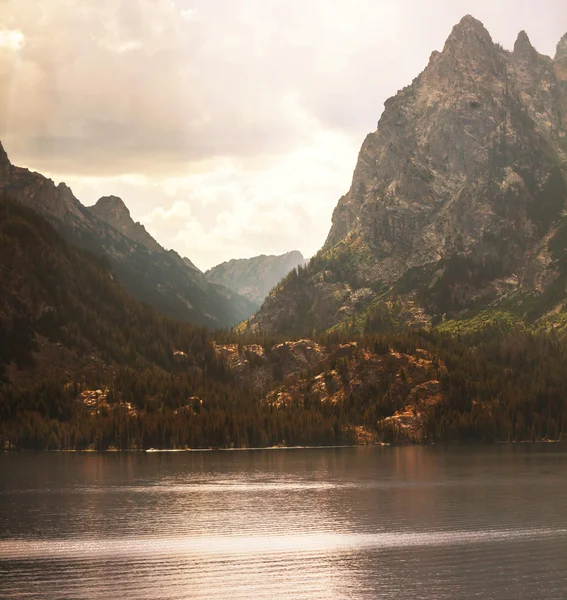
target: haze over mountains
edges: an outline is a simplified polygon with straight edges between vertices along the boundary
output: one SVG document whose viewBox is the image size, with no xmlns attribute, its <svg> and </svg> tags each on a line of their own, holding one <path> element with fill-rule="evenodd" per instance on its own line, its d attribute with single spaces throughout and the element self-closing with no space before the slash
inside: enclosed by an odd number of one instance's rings
<svg viewBox="0 0 567 600">
<path fill-rule="evenodd" d="M 134 222 L 130 215 L 130 211 L 124 203 L 121 198 L 114 196 L 106 196 L 100 198 L 95 205 L 88 207 L 89 211 L 97 217 L 110 225 L 132 240 L 137 242 L 152 251 L 157 252 L 163 251 L 163 249 L 153 237 L 148 233 L 143 225 L 137 222 Z"/>
<path fill-rule="evenodd" d="M 464 310 L 491 306 L 505 299 L 526 318 L 526 297 L 530 297 L 530 319 L 540 318 L 564 305 L 567 277 L 566 218 L 567 176 L 567 34 L 559 41 L 554 59 L 539 54 L 522 30 L 511 52 L 495 43 L 481 22 L 468 15 L 455 26 L 441 52 L 433 52 L 426 68 L 412 83 L 387 101 L 376 131 L 365 137 L 349 191 L 340 199 L 333 215 L 333 225 L 322 250 L 300 276 L 289 280 L 269 297 L 248 326 L 253 330 L 264 330 L 286 334 L 325 330 L 353 318 L 371 319 L 373 312 L 388 310 L 384 302 L 398 302 L 405 323 L 425 324 L 462 315 Z"/>
<path fill-rule="evenodd" d="M 167 251 L 154 240 L 142 225 L 133 221 L 127 208 L 121 199 L 113 196 L 102 198 L 91 208 L 84 207 L 65 184 L 56 185 L 50 180 L 40 174 L 12 165 L 0 143 L 0 187 L 9 197 L 19 201 L 47 218 L 66 239 L 79 246 L 108 259 L 119 281 L 139 299 L 161 312 L 170 316 L 214 329 L 234 325 L 251 315 L 256 306 L 226 287 L 209 282 L 188 258 L 182 258 L 174 251 Z"/>
<path fill-rule="evenodd" d="M 101 197 L 92 207 L 84 207 L 63 182 L 57 186 L 50 180 L 35 172 L 13 166 L 0 142 L 0 189 L 5 190 L 10 197 L 18 200 L 47 217 L 69 240 L 98 254 L 103 254 L 110 259 L 121 282 L 140 299 L 165 314 L 214 329 L 235 325 L 251 316 L 277 282 L 293 268 L 306 262 L 301 253 L 294 251 L 281 256 L 264 256 L 233 260 L 213 268 L 204 275 L 188 257 L 181 257 L 173 250 L 167 251 L 150 235 L 142 224 L 133 220 L 127 207 L 121 198 L 114 196 Z"/>
<path fill-rule="evenodd" d="M 244 296 L 259 307 L 272 289 L 282 278 L 299 265 L 304 266 L 308 262 L 299 251 L 292 251 L 282 255 L 263 255 L 247 259 L 234 259 L 220 264 L 206 271 L 205 275 L 210 282 L 222 284 Z"/>
</svg>

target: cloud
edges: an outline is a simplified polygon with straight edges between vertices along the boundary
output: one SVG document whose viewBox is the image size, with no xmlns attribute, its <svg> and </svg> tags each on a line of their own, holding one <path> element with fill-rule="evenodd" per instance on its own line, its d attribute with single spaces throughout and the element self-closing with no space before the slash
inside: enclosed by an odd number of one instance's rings
<svg viewBox="0 0 567 600">
<path fill-rule="evenodd" d="M 8 49 L 14 51 L 20 50 L 24 46 L 25 38 L 22 32 L 18 30 L 0 30 L 0 49 Z"/>
<path fill-rule="evenodd" d="M 52 0 L 40 3 L 35 0 L 7 0 L 3 5 L 4 30 L 0 35 L 0 45 L 19 49 L 18 65 L 6 52 L 0 56 L 0 85 L 17 99 L 0 118 L 0 134 L 15 155 L 40 168 L 56 172 L 72 171 L 88 175 L 135 173 L 169 176 L 186 172 L 194 162 L 218 157 L 280 155 L 310 142 L 317 128 L 330 129 L 361 137 L 375 126 L 384 100 L 419 72 L 433 48 L 440 47 L 452 24 L 466 12 L 487 13 L 487 6 L 498 29 L 505 9 L 507 21 L 519 21 L 523 11 L 509 0 L 497 11 L 491 2 L 426 3 L 404 0 L 394 3 L 383 0 L 313 0 L 305 4 L 272 0 L 196 0 L 189 2 L 166 0 Z M 559 4 L 550 0 L 544 3 L 559 11 Z M 538 18 L 549 23 L 549 15 Z"/>
<path fill-rule="evenodd" d="M 293 78 L 282 77 L 280 46 L 275 57 L 269 55 L 270 37 L 252 13 L 239 19 L 225 18 L 207 2 L 188 9 L 166 0 L 131 2 L 75 2 L 55 0 L 42 4 L 37 16 L 30 0 L 16 0 L 6 3 L 13 23 L 20 24 L 28 40 L 17 69 L 3 70 L 2 87 L 19 99 L 0 119 L 0 134 L 15 153 L 41 168 L 56 172 L 73 171 L 84 175 L 130 173 L 170 175 L 184 173 L 192 162 L 223 156 L 284 153 L 311 136 L 298 106 L 289 100 L 295 94 Z M 300 71 L 298 53 L 292 60 Z"/>
<path fill-rule="evenodd" d="M 3 0 L 0 23 L 0 137 L 13 161 L 70 183 L 80 199 L 89 204 L 102 194 L 117 193 L 165 246 L 174 247 L 204 267 L 229 258 L 298 248 L 311 255 L 324 241 L 336 201 L 347 190 L 358 151 L 365 134 L 375 129 L 385 99 L 412 80 L 424 67 L 432 50 L 441 48 L 453 24 L 468 12 L 483 20 L 495 39 L 510 48 L 519 29 L 526 29 L 538 50 L 550 54 L 567 27 L 564 0 L 542 0 L 536 10 L 531 3 L 508 0 L 434 0 L 426 3 L 415 0 L 312 0 L 303 3 L 278 0 L 85 0 Z"/>
<path fill-rule="evenodd" d="M 297 248 L 307 256 L 314 254 L 322 244 L 328 232 L 332 211 L 336 202 L 337 190 L 349 188 L 358 148 L 348 137 L 338 133 L 323 133 L 316 136 L 312 144 L 274 160 L 264 159 L 260 169 L 255 161 L 224 159 L 202 171 L 180 177 L 169 177 L 153 180 L 144 177 L 121 176 L 104 179 L 64 176 L 75 194 L 87 204 L 94 203 L 97 198 L 112 191 L 121 196 L 129 207 L 133 218 L 142 222 L 153 236 L 165 247 L 175 249 L 204 269 L 235 257 L 249 257 L 261 254 L 283 253 Z"/>
</svg>

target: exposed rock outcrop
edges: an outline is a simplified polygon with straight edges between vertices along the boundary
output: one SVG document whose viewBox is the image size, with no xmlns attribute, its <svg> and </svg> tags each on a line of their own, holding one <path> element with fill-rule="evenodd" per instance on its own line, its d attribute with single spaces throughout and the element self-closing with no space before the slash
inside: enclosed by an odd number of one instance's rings
<svg viewBox="0 0 567 600">
<path fill-rule="evenodd" d="M 10 164 L 10 162 L 7 154 L 0 141 L 0 170 L 2 169 L 9 168 Z"/>
<path fill-rule="evenodd" d="M 216 345 L 215 350 L 218 357 L 226 361 L 230 369 L 244 382 L 261 391 L 265 391 L 272 387 L 275 382 L 280 381 L 292 375 L 297 375 L 316 367 L 328 358 L 328 354 L 322 346 L 310 340 L 301 340 L 293 342 L 286 342 L 267 348 L 257 344 L 240 345 L 236 344 Z"/>
<path fill-rule="evenodd" d="M 567 58 L 567 32 L 557 44 L 555 59 L 557 61 Z"/>
<path fill-rule="evenodd" d="M 295 405 L 302 407 L 314 403 L 348 406 L 349 399 L 354 398 L 376 408 L 376 418 L 383 437 L 412 442 L 422 441 L 423 430 L 422 426 L 431 410 L 445 398 L 439 378 L 447 372 L 445 366 L 427 351 L 418 348 L 412 355 L 385 348 L 380 352 L 359 348 L 356 342 L 336 345 L 329 350 L 308 339 L 294 342 L 287 342 L 267 348 L 254 344 L 242 346 L 234 344 L 215 347 L 218 356 L 224 358 L 232 371 L 245 385 L 250 385 L 264 395 L 263 402 L 277 409 L 290 409 Z M 376 443 L 376 437 L 362 427 L 357 428 L 356 437 L 358 443 Z"/>
</svg>

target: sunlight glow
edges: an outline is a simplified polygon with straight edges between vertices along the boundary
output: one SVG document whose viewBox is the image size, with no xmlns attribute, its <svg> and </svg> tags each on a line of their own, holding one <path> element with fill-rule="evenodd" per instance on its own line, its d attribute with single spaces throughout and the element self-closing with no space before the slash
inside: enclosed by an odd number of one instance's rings
<svg viewBox="0 0 567 600">
<path fill-rule="evenodd" d="M 17 30 L 0 30 L 0 48 L 7 48 L 11 50 L 16 51 L 20 50 L 25 44 L 25 36 L 21 31 Z"/>
</svg>

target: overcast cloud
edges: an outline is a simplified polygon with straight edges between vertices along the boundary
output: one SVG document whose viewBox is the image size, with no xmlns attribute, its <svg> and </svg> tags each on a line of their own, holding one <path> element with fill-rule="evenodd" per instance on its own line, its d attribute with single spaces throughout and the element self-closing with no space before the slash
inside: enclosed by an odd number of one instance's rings
<svg viewBox="0 0 567 600">
<path fill-rule="evenodd" d="M 374 130 L 385 100 L 410 81 L 425 67 L 431 51 L 441 49 L 453 25 L 468 12 L 483 21 L 495 40 L 511 49 L 518 32 L 524 28 L 539 51 L 553 56 L 556 43 L 567 30 L 567 5 L 564 0 L 519 1 L 515 0 L 395 0 L 119 0 L 0 0 L 0 138 L 13 162 L 67 182 L 86 206 L 107 194 L 121 195 L 136 220 L 141 220 L 163 246 L 175 249 L 204 269 L 227 259 L 299 249 L 309 257 L 323 244 L 337 199 L 347 191 L 363 136 Z"/>
</svg>

